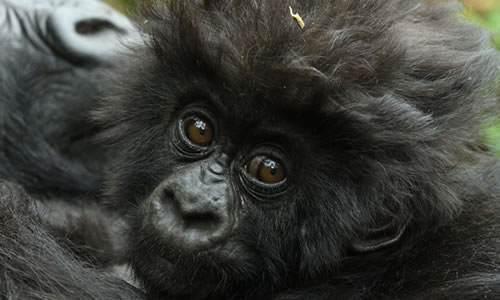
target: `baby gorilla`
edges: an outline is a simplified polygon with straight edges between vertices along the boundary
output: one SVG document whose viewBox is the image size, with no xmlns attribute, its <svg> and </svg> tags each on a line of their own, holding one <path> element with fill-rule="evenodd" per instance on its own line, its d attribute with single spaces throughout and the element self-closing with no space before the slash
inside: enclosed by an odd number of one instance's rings
<svg viewBox="0 0 500 300">
<path fill-rule="evenodd" d="M 111 78 L 114 87 L 93 114 L 110 145 L 111 165 L 105 194 L 127 221 L 124 257 L 131 266 L 145 295 L 108 272 L 93 267 L 66 251 L 40 223 L 24 194 L 11 185 L 0 185 L 0 297 L 31 299 L 232 299 L 301 300 L 358 299 L 457 299 L 500 298 L 499 166 L 480 143 L 479 123 L 498 108 L 495 89 L 499 68 L 497 54 L 490 48 L 488 35 L 457 17 L 457 7 L 450 3 L 431 4 L 427 1 L 405 0 L 282 0 L 170 1 L 144 3 L 142 29 L 145 44 L 134 47 Z"/>
<path fill-rule="evenodd" d="M 335 0 L 209 1 L 200 6 L 184 0 L 144 5 L 144 46 L 139 47 L 113 79 L 118 84 L 110 97 L 106 98 L 93 116 L 108 130 L 105 136 L 112 146 L 114 161 L 106 192 L 130 222 L 128 261 L 151 299 L 470 299 L 500 297 L 499 167 L 479 142 L 478 126 L 488 111 L 498 111 L 494 87 L 499 72 L 496 53 L 488 46 L 488 35 L 457 17 L 457 6 L 449 3 L 433 4 L 412 0 L 382 0 L 348 1 Z"/>
</svg>

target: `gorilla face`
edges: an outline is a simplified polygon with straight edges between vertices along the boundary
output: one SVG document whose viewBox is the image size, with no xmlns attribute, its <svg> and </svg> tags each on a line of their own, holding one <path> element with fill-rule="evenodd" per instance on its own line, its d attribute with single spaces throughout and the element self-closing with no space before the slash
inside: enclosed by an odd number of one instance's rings
<svg viewBox="0 0 500 300">
<path fill-rule="evenodd" d="M 315 290 L 318 295 L 278 299 L 354 299 L 357 292 L 370 294 L 372 286 L 383 291 L 401 288 L 397 278 L 388 290 L 377 284 L 408 269 L 400 263 L 423 248 L 422 240 L 438 250 L 450 234 L 428 243 L 435 231 L 452 223 L 464 207 L 468 207 L 466 196 L 480 186 L 466 161 L 481 156 L 469 149 L 476 141 L 477 110 L 495 101 L 490 85 L 493 81 L 493 50 L 486 51 L 479 31 L 454 19 L 456 12 L 445 6 L 434 6 L 411 0 L 331 1 L 293 1 L 293 8 L 301 14 L 307 26 L 300 28 L 287 10 L 291 1 L 210 1 L 200 8 L 189 1 L 165 1 L 146 9 L 144 31 L 146 41 L 114 77 L 117 84 L 95 115 L 108 129 L 106 136 L 115 148 L 107 193 L 130 222 L 128 258 L 138 278 L 154 299 L 267 299 L 291 289 Z M 436 269 L 424 258 L 429 273 Z"/>
<path fill-rule="evenodd" d="M 2 93 L 0 100 L 0 164 L 2 168 L 0 175 L 23 184 L 27 188 L 49 191 L 63 190 L 84 191 L 95 191 L 100 183 L 102 152 L 90 139 L 96 129 L 87 122 L 87 113 L 98 95 L 97 85 L 101 80 L 99 74 L 103 68 L 111 68 L 119 52 L 123 51 L 123 45 L 135 36 L 135 31 L 127 19 L 101 1 L 29 1 L 5 0 L 0 2 L 0 37 L 2 41 L 0 48 L 0 89 Z"/>
<path fill-rule="evenodd" d="M 70 192 L 64 207 L 49 206 L 48 227 L 28 205 L 31 200 L 11 183 L 0 185 L 0 295 L 22 299 L 139 299 L 144 295 L 131 291 L 129 285 L 99 268 L 125 253 L 122 261 L 130 264 L 148 299 L 463 299 L 498 298 L 500 282 L 498 244 L 500 167 L 482 150 L 477 129 L 486 114 L 497 107 L 498 58 L 483 32 L 457 19 L 457 11 L 446 4 L 412 0 L 264 0 L 146 1 L 142 26 L 145 42 L 120 61 L 120 67 L 102 81 L 98 71 L 103 65 L 113 69 L 114 49 L 97 43 L 111 35 L 133 37 L 118 15 L 102 13 L 107 9 L 101 2 L 35 2 L 10 0 L 1 4 L 9 29 L 2 32 L 8 42 L 0 44 L 0 126 L 0 176 L 41 192 Z M 105 254 L 109 218 L 100 205 L 88 205 L 84 210 L 74 197 L 98 190 L 107 161 L 89 137 L 104 129 L 101 136 L 109 141 L 112 154 L 106 195 L 123 214 L 126 243 L 118 245 L 104 265 L 90 266 L 59 245 L 59 232 L 52 236 L 52 224 L 73 242 L 80 231 L 85 239 L 71 250 L 89 250 Z M 109 84 L 114 85 L 93 114 L 98 124 L 91 128 L 85 117 L 99 93 L 96 87 Z M 55 223 L 66 215 L 74 223 L 61 229 Z M 297 26 L 297 16 L 290 16 L 291 10 L 300 14 L 304 26 Z"/>
</svg>

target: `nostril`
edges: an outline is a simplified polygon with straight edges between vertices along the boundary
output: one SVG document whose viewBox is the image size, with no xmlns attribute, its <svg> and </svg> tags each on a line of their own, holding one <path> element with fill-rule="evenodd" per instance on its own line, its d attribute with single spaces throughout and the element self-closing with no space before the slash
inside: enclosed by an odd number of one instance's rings
<svg viewBox="0 0 500 300">
<path fill-rule="evenodd" d="M 201 231 L 215 231 L 218 226 L 221 222 L 221 220 L 219 216 L 213 213 L 189 213 L 184 215 L 183 216 L 184 224 L 186 229 Z"/>
<path fill-rule="evenodd" d="M 100 33 L 107 30 L 113 30 L 117 32 L 124 33 L 124 30 L 114 25 L 114 24 L 107 20 L 95 18 L 90 18 L 92 19 L 87 19 L 79 21 L 75 24 L 75 31 L 82 35 L 91 35 Z"/>
<path fill-rule="evenodd" d="M 172 191 L 169 189 L 165 189 L 163 190 L 164 192 L 165 198 L 168 199 L 172 199 L 174 198 L 174 194 L 173 191 Z"/>
</svg>

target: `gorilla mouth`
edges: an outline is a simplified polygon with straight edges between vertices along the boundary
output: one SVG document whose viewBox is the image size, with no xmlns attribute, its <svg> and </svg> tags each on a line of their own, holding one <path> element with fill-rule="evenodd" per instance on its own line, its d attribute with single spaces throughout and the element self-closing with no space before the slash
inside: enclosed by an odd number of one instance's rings
<svg viewBox="0 0 500 300">
<path fill-rule="evenodd" d="M 171 246 L 176 244 L 175 242 L 169 245 L 168 251 L 160 252 L 156 253 L 162 253 L 161 258 L 162 259 L 175 264 L 188 260 L 190 264 L 202 263 L 206 261 L 210 263 L 223 264 L 233 264 L 243 259 L 250 258 L 250 254 L 248 250 L 243 249 L 243 247 L 236 242 L 230 240 L 228 241 L 220 242 L 212 244 L 210 247 L 195 249 L 188 251 L 182 248 Z"/>
<path fill-rule="evenodd" d="M 169 299 L 172 297 L 191 299 L 206 299 L 213 291 L 213 284 L 209 283 L 210 278 L 214 278 L 210 271 L 211 267 L 204 262 L 197 261 L 196 262 L 189 262 L 184 259 L 174 260 L 156 255 L 153 259 L 151 256 L 151 264 L 155 266 L 155 271 L 151 273 L 152 268 L 142 265 L 134 269 L 137 274 L 146 279 L 146 288 L 151 284 L 155 285 L 151 287 L 159 292 L 162 298 Z M 152 279 L 154 278 L 158 280 L 148 280 L 148 278 Z M 146 269 L 147 273 L 141 271 Z"/>
<path fill-rule="evenodd" d="M 208 299 L 221 292 L 220 287 L 227 284 L 236 284 L 243 278 L 249 279 L 249 274 L 259 274 L 259 265 L 256 259 L 250 259 L 250 253 L 231 241 L 211 248 L 189 253 L 174 249 L 162 252 L 158 251 L 151 251 L 148 263 L 136 264 L 134 268 L 138 277 L 143 279 L 147 289 L 151 289 L 157 291 L 161 299 L 179 298 L 184 299 Z M 245 270 L 245 274 L 240 273 Z"/>
</svg>

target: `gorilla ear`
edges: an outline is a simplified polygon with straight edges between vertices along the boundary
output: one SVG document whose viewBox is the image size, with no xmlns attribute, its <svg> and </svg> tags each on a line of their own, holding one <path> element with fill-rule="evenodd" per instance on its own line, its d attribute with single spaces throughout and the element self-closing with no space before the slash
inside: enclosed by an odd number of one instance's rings
<svg viewBox="0 0 500 300">
<path fill-rule="evenodd" d="M 407 226 L 409 220 L 404 220 L 400 217 L 394 216 L 389 216 L 362 230 L 357 238 L 354 239 L 351 243 L 351 248 L 356 252 L 361 253 L 372 252 L 389 246 L 399 241 Z"/>
</svg>

